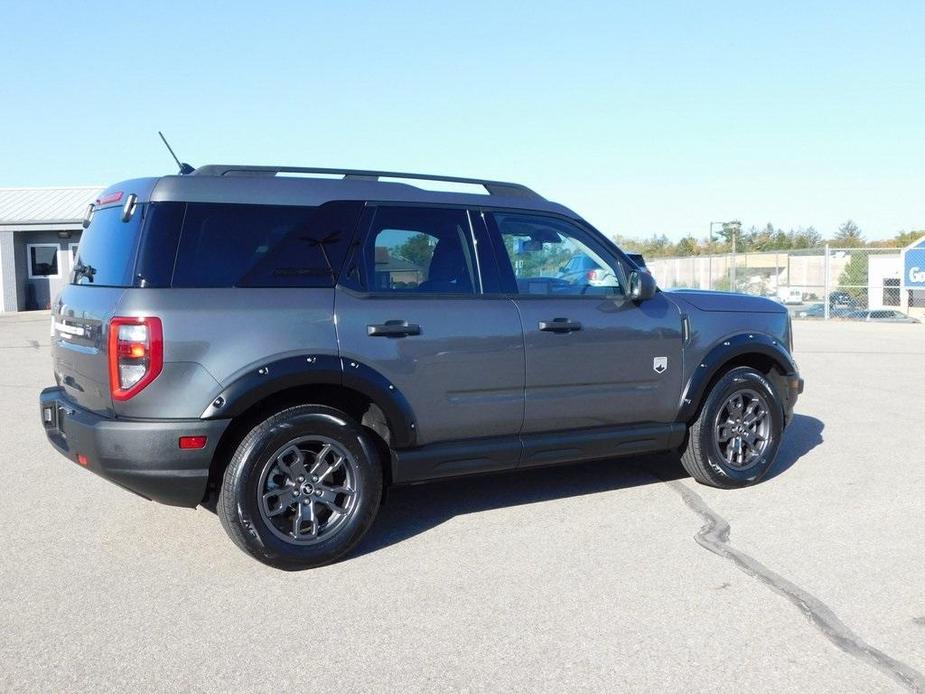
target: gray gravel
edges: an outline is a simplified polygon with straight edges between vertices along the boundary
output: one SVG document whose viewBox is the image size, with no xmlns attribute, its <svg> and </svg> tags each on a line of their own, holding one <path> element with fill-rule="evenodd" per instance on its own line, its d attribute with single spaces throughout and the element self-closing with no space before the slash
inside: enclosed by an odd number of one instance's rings
<svg viewBox="0 0 925 694">
<path fill-rule="evenodd" d="M 797 355 L 808 386 L 772 477 L 756 487 L 729 493 L 693 484 L 671 457 L 650 457 L 504 475 L 396 490 L 361 549 L 341 564 L 309 572 L 280 573 L 250 560 L 226 539 L 214 514 L 146 503 L 68 462 L 46 444 L 35 405 L 39 389 L 50 382 L 47 315 L 0 316 L 0 503 L 8 529 L 0 539 L 0 691 L 162 691 L 280 691 L 285 689 L 353 691 L 528 691 L 532 690 L 702 692 L 909 691 L 925 668 L 925 454 L 925 325 L 797 324 Z"/>
</svg>

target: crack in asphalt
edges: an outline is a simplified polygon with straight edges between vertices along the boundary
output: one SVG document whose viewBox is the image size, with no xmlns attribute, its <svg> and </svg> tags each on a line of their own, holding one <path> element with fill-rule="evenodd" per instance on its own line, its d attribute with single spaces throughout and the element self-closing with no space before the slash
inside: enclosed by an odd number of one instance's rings
<svg viewBox="0 0 925 694">
<path fill-rule="evenodd" d="M 674 480 L 663 480 L 679 494 L 687 506 L 704 519 L 705 523 L 695 536 L 696 542 L 708 550 L 732 562 L 744 572 L 757 579 L 792 602 L 830 642 L 843 651 L 888 675 L 914 692 L 925 693 L 925 675 L 909 665 L 890 656 L 865 641 L 848 627 L 826 604 L 808 592 L 769 568 L 756 559 L 729 544 L 731 528 L 728 522 L 709 507 L 701 496 L 680 481 Z"/>
</svg>

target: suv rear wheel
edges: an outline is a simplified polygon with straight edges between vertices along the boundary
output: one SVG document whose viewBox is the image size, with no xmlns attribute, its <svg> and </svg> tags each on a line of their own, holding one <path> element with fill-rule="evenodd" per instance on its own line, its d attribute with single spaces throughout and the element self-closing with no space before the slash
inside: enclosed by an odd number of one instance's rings
<svg viewBox="0 0 925 694">
<path fill-rule="evenodd" d="M 340 411 L 325 406 L 303 405 L 282 411 L 256 426 L 241 442 L 226 470 L 216 509 L 223 526 L 233 541 L 243 550 L 260 561 L 280 569 L 295 570 L 315 567 L 340 559 L 359 542 L 374 520 L 381 498 L 383 481 L 381 462 L 374 442 L 362 427 Z"/>
<path fill-rule="evenodd" d="M 779 447 L 784 424 L 783 408 L 774 387 L 763 374 L 749 367 L 736 367 L 727 372 L 714 384 L 705 401 L 698 417 L 690 426 L 686 442 L 682 450 L 681 462 L 687 472 L 698 482 L 719 488 L 734 488 L 756 483 L 767 473 L 774 461 Z"/>
</svg>

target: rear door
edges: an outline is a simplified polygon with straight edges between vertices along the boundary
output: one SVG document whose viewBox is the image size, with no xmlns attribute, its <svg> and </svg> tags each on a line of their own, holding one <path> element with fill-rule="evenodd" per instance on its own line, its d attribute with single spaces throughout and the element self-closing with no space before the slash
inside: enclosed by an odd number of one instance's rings
<svg viewBox="0 0 925 694">
<path fill-rule="evenodd" d="M 492 212 L 485 217 L 497 242 L 499 256 L 522 318 L 525 336 L 526 366 L 524 434 L 646 422 L 673 422 L 681 389 L 681 316 L 677 307 L 660 293 L 639 305 L 626 296 L 627 265 L 589 230 L 561 217 L 522 213 Z M 589 269 L 578 276 L 564 271 L 577 264 Z"/>
<path fill-rule="evenodd" d="M 108 416 L 112 415 L 106 340 L 106 328 L 126 288 L 132 285 L 134 265 L 144 213 L 147 206 L 138 204 L 129 220 L 123 221 L 122 199 L 126 194 L 107 192 L 110 202 L 95 209 L 90 225 L 82 234 L 70 279 L 52 308 L 52 354 L 56 380 L 70 400 L 84 408 Z"/>
<path fill-rule="evenodd" d="M 337 289 L 335 304 L 337 332 L 342 357 L 357 360 L 378 371 L 397 387 L 409 402 L 416 419 L 417 444 L 422 445 L 441 441 L 518 434 L 523 417 L 524 355 L 523 338 L 518 311 L 510 299 L 496 294 L 486 297 L 480 265 L 495 262 L 488 242 L 479 243 L 468 213 L 465 209 L 382 205 L 371 209 L 367 229 L 358 253 L 346 269 L 346 278 Z"/>
</svg>

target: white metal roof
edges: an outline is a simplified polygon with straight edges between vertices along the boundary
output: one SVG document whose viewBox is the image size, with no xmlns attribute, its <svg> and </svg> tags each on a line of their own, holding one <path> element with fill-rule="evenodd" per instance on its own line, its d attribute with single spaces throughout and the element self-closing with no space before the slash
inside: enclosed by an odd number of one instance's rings
<svg viewBox="0 0 925 694">
<path fill-rule="evenodd" d="M 104 189 L 101 185 L 89 187 L 43 188 L 0 188 L 0 225 L 29 225 L 81 223 L 88 204 L 94 201 Z"/>
</svg>

